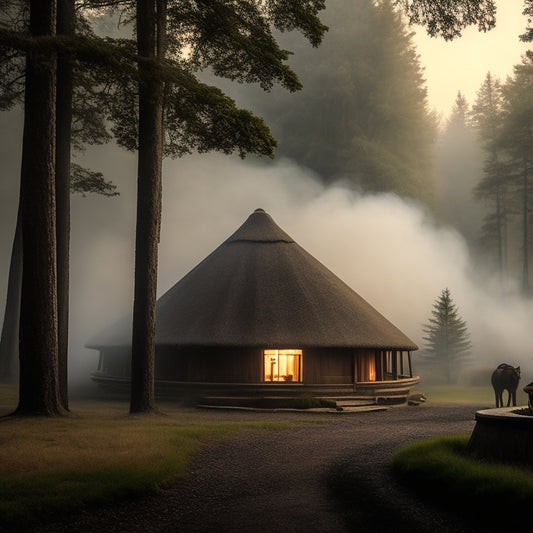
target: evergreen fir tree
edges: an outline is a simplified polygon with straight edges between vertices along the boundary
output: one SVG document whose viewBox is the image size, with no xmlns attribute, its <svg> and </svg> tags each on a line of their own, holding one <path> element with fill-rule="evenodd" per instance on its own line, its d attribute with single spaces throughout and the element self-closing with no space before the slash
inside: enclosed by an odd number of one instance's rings
<svg viewBox="0 0 533 533">
<path fill-rule="evenodd" d="M 502 87 L 503 101 L 503 121 L 500 147 L 507 153 L 510 174 L 514 176 L 514 199 L 521 226 L 522 284 L 523 293 L 527 295 L 531 294 L 529 267 L 531 240 L 531 207 L 533 199 L 533 98 L 531 89 L 533 81 L 533 54 L 527 54 L 522 63 L 514 67 L 514 73 Z"/>
<path fill-rule="evenodd" d="M 459 369 L 469 358 L 471 345 L 469 332 L 466 323 L 458 314 L 458 310 L 452 299 L 449 288 L 445 288 L 433 305 L 432 316 L 427 324 L 423 326 L 423 330 L 426 335 L 422 338 L 426 341 L 426 350 L 425 357 L 427 361 L 435 364 L 448 384 L 455 380 Z"/>
<path fill-rule="evenodd" d="M 441 222 L 452 225 L 473 245 L 477 240 L 479 228 L 484 215 L 484 207 L 474 202 L 473 191 L 482 174 L 482 156 L 480 144 L 470 122 L 470 107 L 464 95 L 459 90 L 449 117 L 439 138 L 436 155 L 436 167 L 438 202 L 438 213 Z"/>
<path fill-rule="evenodd" d="M 507 158 L 500 145 L 501 132 L 503 121 L 503 99 L 499 80 L 494 78 L 489 71 L 477 94 L 477 99 L 472 108 L 472 123 L 477 132 L 480 139 L 485 157 L 482 178 L 477 185 L 474 192 L 477 199 L 483 202 L 487 205 L 488 212 L 485 216 L 481 234 L 481 243 L 484 248 L 496 251 L 500 281 L 507 275 L 508 254 L 507 239 L 508 221 L 510 214 L 510 200 L 509 196 L 512 177 L 509 171 L 509 165 L 505 163 Z"/>
</svg>

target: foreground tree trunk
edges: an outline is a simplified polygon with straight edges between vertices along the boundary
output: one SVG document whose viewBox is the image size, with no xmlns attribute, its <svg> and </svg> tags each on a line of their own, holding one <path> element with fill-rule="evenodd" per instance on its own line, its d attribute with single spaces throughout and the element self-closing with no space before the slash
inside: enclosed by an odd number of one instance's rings
<svg viewBox="0 0 533 533">
<path fill-rule="evenodd" d="M 163 128 L 162 101 L 163 94 L 161 78 L 158 69 L 158 61 L 164 57 L 164 21 L 165 17 L 164 0 L 139 0 L 137 4 L 137 36 L 139 57 L 148 59 L 139 63 L 139 119 L 138 174 L 134 301 L 133 316 L 131 401 L 130 406 L 130 413 L 148 413 L 155 410 L 154 372 L 155 350 L 155 313 L 157 282 L 158 251 L 161 217 Z"/>
<path fill-rule="evenodd" d="M 63 408 L 68 410 L 68 339 L 69 317 L 69 266 L 70 244 L 70 176 L 73 90 L 73 68 L 72 59 L 68 53 L 63 52 L 58 55 L 57 72 L 56 138 L 56 183 L 55 187 L 56 201 L 57 271 L 58 340 L 58 365 L 60 398 Z M 73 0 L 58 0 L 57 9 L 57 35 L 73 36 L 75 27 L 75 12 Z"/>
<path fill-rule="evenodd" d="M 23 270 L 19 337 L 20 379 L 19 402 L 16 414 L 53 416 L 64 413 L 59 397 L 57 350 L 57 310 L 55 168 L 55 111 L 56 53 L 44 46 L 28 52 L 26 63 L 26 80 L 24 128 L 21 173 L 21 197 L 23 244 Z M 30 0 L 30 32 L 33 37 L 55 35 L 56 0 Z"/>
</svg>

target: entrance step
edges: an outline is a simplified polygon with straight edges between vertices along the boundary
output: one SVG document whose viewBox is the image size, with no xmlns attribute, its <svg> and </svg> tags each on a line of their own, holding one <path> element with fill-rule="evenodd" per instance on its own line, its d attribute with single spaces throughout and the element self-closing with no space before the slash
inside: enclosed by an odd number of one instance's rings
<svg viewBox="0 0 533 533">
<path fill-rule="evenodd" d="M 357 407 L 375 405 L 376 403 L 374 396 L 364 395 L 344 395 L 340 396 L 339 395 L 335 396 L 324 396 L 317 399 L 326 402 L 333 402 L 337 405 L 335 406 L 344 408 L 349 407 Z"/>
<path fill-rule="evenodd" d="M 402 403 L 406 402 L 409 394 L 409 389 L 377 389 L 374 391 L 375 399 L 376 403 L 385 404 L 393 404 Z"/>
<path fill-rule="evenodd" d="M 369 406 L 377 404 L 373 397 L 369 397 L 365 399 L 343 400 L 336 400 L 336 406 L 344 408 L 350 407 L 354 407 Z"/>
<path fill-rule="evenodd" d="M 214 407 L 239 408 L 266 409 L 304 409 L 308 410 L 315 409 L 333 409 L 344 410 L 354 408 L 359 408 L 376 406 L 377 402 L 375 396 L 335 396 L 313 397 L 277 396 L 205 396 L 200 398 L 197 405 L 201 407 L 209 406 Z"/>
</svg>

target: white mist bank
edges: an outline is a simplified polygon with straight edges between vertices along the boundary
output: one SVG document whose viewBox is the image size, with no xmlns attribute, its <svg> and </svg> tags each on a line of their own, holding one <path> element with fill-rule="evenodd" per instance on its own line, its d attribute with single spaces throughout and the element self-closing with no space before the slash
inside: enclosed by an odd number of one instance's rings
<svg viewBox="0 0 533 533">
<path fill-rule="evenodd" d="M 285 231 L 407 334 L 423 348 L 422 325 L 428 321 L 434 301 L 445 287 L 449 287 L 460 314 L 467 322 L 471 334 L 474 356 L 480 364 L 495 364 L 504 360 L 527 369 L 533 364 L 528 332 L 533 303 L 516 296 L 503 297 L 496 292 L 487 292 L 487 287 L 496 287 L 492 280 L 481 279 L 474 269 L 465 240 L 454 229 L 437 226 L 422 207 L 391 194 L 370 195 L 359 194 L 340 185 L 328 188 L 321 186 L 309 172 L 288 161 L 280 161 L 273 167 L 266 169 L 231 159 L 215 156 L 167 164 L 166 168 L 164 220 L 160 259 L 160 290 L 168 288 L 236 229 L 256 207 L 263 207 Z M 183 268 L 184 261 L 189 261 L 189 268 Z"/>
<path fill-rule="evenodd" d="M 523 367 L 523 383 L 533 380 L 533 353 L 529 347 L 529 324 L 533 309 L 533 303 L 514 295 L 502 297 L 486 289 L 493 283 L 476 277 L 465 241 L 454 230 L 437 226 L 420 206 L 391 194 L 369 195 L 358 194 L 341 185 L 325 188 L 309 172 L 284 159 L 266 167 L 260 162 L 214 155 L 194 156 L 175 161 L 166 161 L 164 169 L 163 217 L 159 261 L 159 296 L 169 288 L 236 230 L 254 209 L 261 207 L 292 237 L 423 348 L 422 326 L 429 318 L 434 301 L 445 287 L 449 287 L 460 314 L 467 322 L 471 335 L 476 364 L 492 365 L 504 361 Z M 98 162 L 98 169 L 119 186 L 119 198 L 73 197 L 72 208 L 71 297 L 71 373 L 74 381 L 84 379 L 96 368 L 98 353 L 84 348 L 85 342 L 124 314 L 132 311 L 136 168 L 134 156 L 105 147 L 98 149 L 98 159 L 89 151 L 86 157 Z M 5 271 L 1 281 L 8 279 Z"/>
</svg>

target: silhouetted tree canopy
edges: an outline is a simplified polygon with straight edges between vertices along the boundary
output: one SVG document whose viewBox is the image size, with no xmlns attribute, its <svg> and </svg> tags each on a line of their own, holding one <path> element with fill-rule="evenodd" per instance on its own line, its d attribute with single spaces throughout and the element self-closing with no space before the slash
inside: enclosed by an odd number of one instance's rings
<svg viewBox="0 0 533 533">
<path fill-rule="evenodd" d="M 493 28 L 496 22 L 496 0 L 394 0 L 394 4 L 400 7 L 407 15 L 411 24 L 417 24 L 425 26 L 427 33 L 432 36 L 443 36 L 447 41 L 461 36 L 461 31 L 470 25 L 477 25 L 479 31 L 487 31 Z"/>
<path fill-rule="evenodd" d="M 65 52 L 71 53 L 87 60 L 94 53 L 95 48 L 102 49 L 105 40 L 96 38 L 82 10 L 76 11 L 76 38 L 28 36 L 29 13 L 27 2 L 22 0 L 1 0 L 0 5 L 0 111 L 8 110 L 23 103 L 24 95 L 24 84 L 25 52 L 40 47 L 52 47 Z M 109 96 L 103 88 L 108 87 L 111 76 L 102 66 L 103 61 L 98 60 L 88 69 L 86 61 L 72 61 L 74 81 L 73 91 L 72 126 L 71 144 L 75 152 L 82 152 L 87 144 L 91 145 L 106 143 L 112 138 L 106 124 L 106 112 Z M 95 176 L 93 172 L 87 169 L 81 172 L 81 166 L 75 165 L 76 175 L 71 177 L 75 180 L 75 192 L 93 192 L 94 179 L 85 190 L 81 180 L 82 174 Z M 113 187 L 109 182 L 108 186 Z"/>
<path fill-rule="evenodd" d="M 520 37 L 521 41 L 529 42 L 533 41 L 533 27 L 532 23 L 533 19 L 533 0 L 524 0 L 524 8 L 523 13 L 528 19 L 528 26 L 525 31 Z"/>
</svg>

